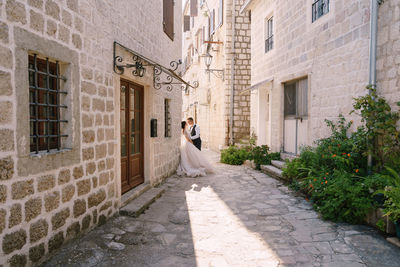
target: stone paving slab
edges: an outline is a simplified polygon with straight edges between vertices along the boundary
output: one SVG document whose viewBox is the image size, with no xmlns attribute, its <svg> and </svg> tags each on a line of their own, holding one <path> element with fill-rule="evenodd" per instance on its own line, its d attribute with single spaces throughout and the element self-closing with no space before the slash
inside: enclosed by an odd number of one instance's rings
<svg viewBox="0 0 400 267">
<path fill-rule="evenodd" d="M 321 220 L 308 202 L 292 193 L 286 186 L 262 173 L 242 166 L 230 166 L 216 163 L 218 159 L 218 154 L 206 152 L 218 170 L 217 174 L 199 178 L 182 178 L 175 176 L 170 177 L 162 187 L 165 193 L 151 205 L 149 209 L 137 218 L 122 216 L 112 218 L 106 224 L 96 228 L 86 235 L 66 245 L 50 258 L 43 266 L 208 266 L 315 266 L 322 267 L 373 266 L 391 267 L 400 266 L 400 248 L 389 243 L 373 229 L 369 227 L 334 223 Z"/>
</svg>

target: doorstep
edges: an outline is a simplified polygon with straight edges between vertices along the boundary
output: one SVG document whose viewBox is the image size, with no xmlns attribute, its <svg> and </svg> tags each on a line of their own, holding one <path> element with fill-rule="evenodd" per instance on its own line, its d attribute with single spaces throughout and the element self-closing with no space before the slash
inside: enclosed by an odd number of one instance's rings
<svg viewBox="0 0 400 267">
<path fill-rule="evenodd" d="M 123 215 L 133 217 L 137 217 L 141 214 L 154 202 L 165 192 L 165 188 L 157 188 L 155 187 L 150 189 L 136 198 L 131 201 L 123 207 L 120 210 L 120 214 Z"/>
<path fill-rule="evenodd" d="M 387 240 L 389 242 L 399 247 L 400 247 L 400 240 L 396 237 L 388 237 Z"/>
<path fill-rule="evenodd" d="M 139 185 L 127 192 L 121 196 L 121 208 L 125 206 L 132 201 L 137 198 L 141 195 L 148 191 L 150 188 L 151 190 L 151 186 L 148 182 Z"/>
</svg>

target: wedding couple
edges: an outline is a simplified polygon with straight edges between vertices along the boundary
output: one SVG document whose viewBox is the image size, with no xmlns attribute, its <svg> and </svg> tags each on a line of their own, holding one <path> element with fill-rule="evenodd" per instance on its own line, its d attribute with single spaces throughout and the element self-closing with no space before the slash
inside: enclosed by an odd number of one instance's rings
<svg viewBox="0 0 400 267">
<path fill-rule="evenodd" d="M 178 175 L 183 176 L 195 177 L 200 176 L 206 176 L 207 173 L 214 173 L 214 169 L 201 152 L 201 148 L 200 127 L 196 124 L 194 122 L 193 118 L 188 118 L 187 121 L 182 121 L 181 124 L 182 130 L 181 145 L 180 149 L 181 153 L 181 161 L 178 167 L 177 172 Z"/>
</svg>

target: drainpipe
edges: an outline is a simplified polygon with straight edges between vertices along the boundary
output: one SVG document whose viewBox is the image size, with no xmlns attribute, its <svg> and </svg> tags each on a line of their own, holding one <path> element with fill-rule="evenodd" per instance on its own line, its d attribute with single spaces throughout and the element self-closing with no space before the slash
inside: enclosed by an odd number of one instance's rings
<svg viewBox="0 0 400 267">
<path fill-rule="evenodd" d="M 378 20 L 378 11 L 379 5 L 381 2 L 381 0 L 371 0 L 370 11 L 371 16 L 370 19 L 370 44 L 369 67 L 369 84 L 372 88 L 376 89 L 376 65 L 377 43 Z M 368 156 L 368 167 L 369 171 L 371 171 L 372 163 L 372 155 L 371 151 L 369 151 Z M 371 90 L 370 89 L 369 94 L 371 94 Z"/>
<path fill-rule="evenodd" d="M 232 23 L 232 45 L 231 50 L 232 48 L 231 59 L 231 85 L 230 106 L 230 118 L 229 122 L 230 128 L 229 127 L 230 133 L 229 132 L 230 139 L 230 145 L 234 145 L 233 134 L 233 127 L 234 107 L 234 93 L 235 85 L 234 87 L 235 71 L 235 29 L 236 9 L 236 5 L 235 0 L 233 0 Z"/>
</svg>

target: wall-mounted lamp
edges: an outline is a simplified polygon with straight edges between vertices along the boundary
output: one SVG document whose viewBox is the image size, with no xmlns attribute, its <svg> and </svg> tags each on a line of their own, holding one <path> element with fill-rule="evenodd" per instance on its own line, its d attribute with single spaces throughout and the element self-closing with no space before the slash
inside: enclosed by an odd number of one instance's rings
<svg viewBox="0 0 400 267">
<path fill-rule="evenodd" d="M 222 79 L 224 82 L 224 70 L 222 69 L 210 69 L 210 68 L 212 61 L 212 54 L 211 56 L 208 52 L 206 53 L 207 54 L 200 56 L 204 58 L 204 62 L 206 66 L 205 72 L 209 74 L 211 73 L 218 78 Z"/>
</svg>

